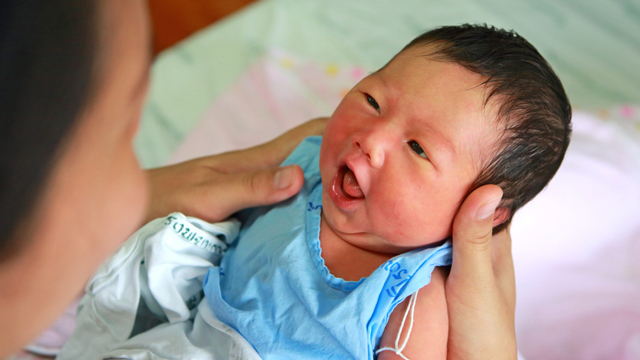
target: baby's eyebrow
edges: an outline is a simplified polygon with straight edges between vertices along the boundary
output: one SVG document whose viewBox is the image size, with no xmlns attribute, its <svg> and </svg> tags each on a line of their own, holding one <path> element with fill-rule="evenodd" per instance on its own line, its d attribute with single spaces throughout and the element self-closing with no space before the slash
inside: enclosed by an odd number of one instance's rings
<svg viewBox="0 0 640 360">
<path fill-rule="evenodd" d="M 451 156 L 456 157 L 457 153 L 456 147 L 449 137 L 447 136 L 441 131 L 435 127 L 427 123 L 423 124 L 424 131 L 431 139 L 435 139 L 439 147 L 441 146 L 451 154 Z"/>
</svg>

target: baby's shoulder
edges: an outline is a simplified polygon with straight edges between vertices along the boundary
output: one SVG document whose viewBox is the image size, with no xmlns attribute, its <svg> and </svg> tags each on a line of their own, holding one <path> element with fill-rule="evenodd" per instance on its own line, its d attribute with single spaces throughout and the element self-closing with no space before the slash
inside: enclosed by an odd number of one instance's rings
<svg viewBox="0 0 640 360">
<path fill-rule="evenodd" d="M 407 345 L 402 351 L 403 355 L 413 360 L 418 359 L 446 359 L 448 334 L 448 313 L 445 292 L 445 285 L 447 270 L 441 267 L 436 267 L 432 273 L 431 281 L 417 292 L 408 297 L 393 310 L 380 341 L 379 349 L 387 348 L 395 349 L 397 344 L 402 345 L 408 337 Z M 392 350 L 386 350 L 379 353 L 378 360 L 401 359 Z"/>
</svg>

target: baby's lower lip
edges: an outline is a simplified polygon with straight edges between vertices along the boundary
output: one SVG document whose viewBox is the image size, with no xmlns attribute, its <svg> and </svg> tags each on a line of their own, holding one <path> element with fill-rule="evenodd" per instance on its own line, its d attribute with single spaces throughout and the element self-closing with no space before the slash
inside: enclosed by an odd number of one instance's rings
<svg viewBox="0 0 640 360">
<path fill-rule="evenodd" d="M 350 170 L 345 166 L 340 167 L 336 173 L 330 185 L 329 189 L 329 195 L 333 202 L 340 208 L 344 210 L 349 210 L 354 208 L 358 203 L 364 199 L 364 197 L 355 197 L 351 196 L 345 192 L 343 186 L 345 173 Z"/>
</svg>

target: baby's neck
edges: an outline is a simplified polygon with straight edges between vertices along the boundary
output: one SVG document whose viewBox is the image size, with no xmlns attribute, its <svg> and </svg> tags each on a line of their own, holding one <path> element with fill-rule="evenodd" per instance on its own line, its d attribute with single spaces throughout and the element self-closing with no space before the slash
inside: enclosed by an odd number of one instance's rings
<svg viewBox="0 0 640 360">
<path fill-rule="evenodd" d="M 319 235 L 322 252 L 322 257 L 330 273 L 336 277 L 349 281 L 357 281 L 364 277 L 368 277 L 372 272 L 386 261 L 393 257 L 393 255 L 372 251 L 358 247 L 346 241 L 337 235 L 329 226 L 322 215 Z"/>
</svg>

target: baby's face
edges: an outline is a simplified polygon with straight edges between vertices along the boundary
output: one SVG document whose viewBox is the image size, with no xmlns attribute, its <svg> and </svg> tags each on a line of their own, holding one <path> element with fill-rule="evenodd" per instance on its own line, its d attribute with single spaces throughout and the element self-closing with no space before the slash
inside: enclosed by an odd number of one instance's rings
<svg viewBox="0 0 640 360">
<path fill-rule="evenodd" d="M 454 63 L 440 62 L 424 56 L 428 48 L 405 50 L 383 69 L 365 78 L 348 93 L 333 114 L 325 130 L 320 155 L 320 165 L 323 187 L 323 217 L 330 229 L 347 242 L 369 250 L 395 254 L 442 240 L 451 235 L 452 220 L 463 198 L 484 165 L 495 151 L 499 132 L 494 112 L 490 106 L 484 107 L 484 78 Z"/>
</svg>

